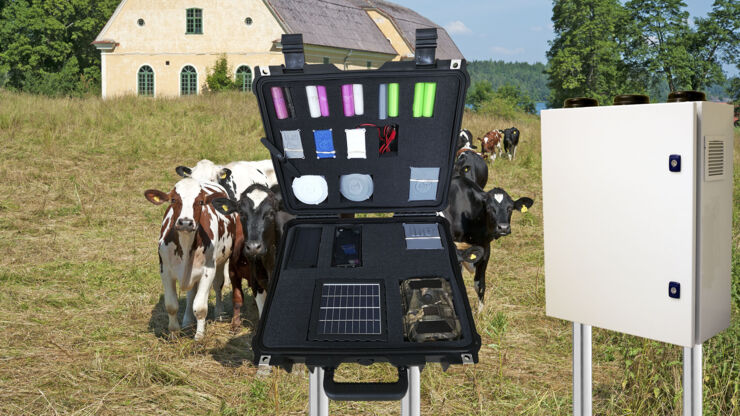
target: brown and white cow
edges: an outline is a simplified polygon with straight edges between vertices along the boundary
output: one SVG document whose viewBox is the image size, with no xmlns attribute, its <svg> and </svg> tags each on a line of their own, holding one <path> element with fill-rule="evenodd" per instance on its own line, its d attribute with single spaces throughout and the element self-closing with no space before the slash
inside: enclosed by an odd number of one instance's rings
<svg viewBox="0 0 740 416">
<path fill-rule="evenodd" d="M 172 190 L 168 193 L 152 189 L 145 191 L 145 198 L 155 205 L 169 203 L 162 224 L 159 241 L 159 250 L 160 272 L 164 289 L 165 304 L 169 317 L 169 330 L 173 333 L 181 329 L 177 318 L 178 306 L 177 282 L 181 290 L 187 290 L 187 304 L 182 327 L 191 326 L 194 317 L 197 323 L 195 339 L 201 340 L 205 333 L 205 321 L 208 309 L 208 296 L 212 284 L 216 290 L 216 316 L 220 316 L 223 311 L 221 291 L 225 274 L 225 266 L 234 249 L 237 238 L 239 220 L 238 215 L 223 215 L 210 204 L 213 199 L 228 196 L 222 186 L 215 183 L 201 182 L 192 178 L 186 178 L 177 182 Z"/>
<path fill-rule="evenodd" d="M 501 151 L 501 145 L 503 137 L 503 133 L 499 130 L 491 130 L 485 134 L 483 138 L 477 138 L 481 143 L 481 153 L 485 158 L 487 154 L 491 154 L 490 158 L 491 162 L 495 161 L 496 157 Z"/>
</svg>

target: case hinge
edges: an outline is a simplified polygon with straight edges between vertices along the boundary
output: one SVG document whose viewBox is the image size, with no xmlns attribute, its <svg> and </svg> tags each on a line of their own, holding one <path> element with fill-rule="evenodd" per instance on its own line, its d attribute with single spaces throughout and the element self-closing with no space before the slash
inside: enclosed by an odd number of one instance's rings
<svg viewBox="0 0 740 416">
<path fill-rule="evenodd" d="M 424 211 L 419 211 L 417 212 L 406 212 L 394 213 L 393 216 L 396 217 L 435 217 L 438 215 L 436 212 Z"/>
<path fill-rule="evenodd" d="M 305 63 L 304 47 L 302 34 L 283 34 L 281 39 L 282 51 L 285 62 L 286 72 L 302 71 Z"/>
<path fill-rule="evenodd" d="M 417 66 L 430 66 L 435 64 L 437 41 L 437 28 L 425 28 L 423 29 L 416 29 L 415 54 L 415 61 Z"/>
</svg>

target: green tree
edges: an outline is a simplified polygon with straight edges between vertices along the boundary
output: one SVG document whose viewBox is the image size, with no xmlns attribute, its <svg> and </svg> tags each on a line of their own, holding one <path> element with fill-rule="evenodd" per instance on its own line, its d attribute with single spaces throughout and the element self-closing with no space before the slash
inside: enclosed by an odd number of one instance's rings
<svg viewBox="0 0 740 416">
<path fill-rule="evenodd" d="M 467 96 L 466 103 L 472 106 L 474 111 L 478 111 L 484 103 L 490 100 L 494 95 L 494 91 L 491 82 L 484 80 L 474 83 L 473 85 L 468 91 Z"/>
<path fill-rule="evenodd" d="M 725 79 L 722 67 L 722 62 L 732 62 L 737 59 L 740 36 L 740 4 L 735 0 L 715 0 L 711 11 L 706 18 L 696 18 L 693 27 L 689 22 L 689 13 L 685 10 L 686 4 L 681 0 L 631 0 L 625 4 L 632 20 L 639 30 L 628 35 L 626 41 L 625 61 L 632 70 L 632 74 L 640 73 L 649 78 L 648 82 L 654 85 L 665 79 L 670 91 L 685 89 L 701 89 L 716 83 L 723 83 Z"/>
<path fill-rule="evenodd" d="M 524 111 L 533 115 L 536 112 L 535 105 L 531 98 L 518 87 L 511 84 L 506 84 L 498 88 L 494 94 L 495 97 L 506 101 Z"/>
<path fill-rule="evenodd" d="M 548 84 L 551 90 L 550 107 L 560 107 L 566 98 L 580 96 L 593 97 L 604 103 L 614 95 L 630 89 L 621 58 L 622 45 L 619 40 L 625 30 L 629 27 L 628 16 L 618 0 L 562 0 L 554 2 L 552 19 L 555 37 L 550 43 L 550 48 L 547 53 L 549 60 L 546 72 L 550 78 Z"/>
<path fill-rule="evenodd" d="M 226 56 L 223 54 L 217 59 L 213 68 L 209 68 L 206 80 L 206 85 L 210 91 L 217 92 L 236 89 L 236 85 L 229 75 L 231 73 Z"/>
<path fill-rule="evenodd" d="M 90 44 L 102 28 L 118 3 L 118 0 L 16 0 L 6 1 L 0 11 L 0 68 L 6 68 L 7 88 L 52 94 L 82 94 L 86 86 L 99 86 L 100 70 L 99 52 Z"/>
</svg>

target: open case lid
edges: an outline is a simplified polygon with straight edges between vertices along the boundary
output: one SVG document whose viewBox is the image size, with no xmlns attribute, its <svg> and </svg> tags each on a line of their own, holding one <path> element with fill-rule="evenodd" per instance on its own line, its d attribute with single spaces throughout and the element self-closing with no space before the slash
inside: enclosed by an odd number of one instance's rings
<svg viewBox="0 0 740 416">
<path fill-rule="evenodd" d="M 415 61 L 388 62 L 378 69 L 342 71 L 331 64 L 305 65 L 301 35 L 283 35 L 282 42 L 286 65 L 257 68 L 254 86 L 266 136 L 262 141 L 270 151 L 286 209 L 293 214 L 322 216 L 359 212 L 436 212 L 446 208 L 449 183 L 452 175 L 456 142 L 462 119 L 466 92 L 470 82 L 465 60 L 435 60 L 436 29 L 418 29 Z"/>
</svg>

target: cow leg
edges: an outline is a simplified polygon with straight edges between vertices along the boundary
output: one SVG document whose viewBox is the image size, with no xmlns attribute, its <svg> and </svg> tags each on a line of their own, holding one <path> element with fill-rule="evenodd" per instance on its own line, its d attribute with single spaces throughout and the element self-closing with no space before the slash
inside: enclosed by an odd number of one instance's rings
<svg viewBox="0 0 740 416">
<path fill-rule="evenodd" d="M 215 293 L 215 304 L 214 321 L 221 321 L 224 309 L 222 298 L 222 292 L 224 284 L 225 278 L 225 271 L 228 270 L 228 260 L 226 263 L 219 266 L 217 266 L 213 284 L 213 286 Z"/>
<path fill-rule="evenodd" d="M 483 256 L 480 260 L 476 265 L 476 269 L 474 279 L 475 290 L 478 297 L 479 303 L 479 312 L 483 309 L 484 303 L 484 299 L 486 283 L 485 282 L 487 265 L 490 257 L 490 253 L 491 247 L 490 248 L 490 242 L 483 246 L 484 248 L 484 252 Z"/>
<path fill-rule="evenodd" d="M 513 148 L 513 152 L 512 159 L 515 159 L 516 151 L 517 150 L 517 146 L 514 146 Z"/>
<path fill-rule="evenodd" d="M 194 339 L 197 341 L 202 339 L 205 335 L 205 325 L 208 309 L 208 297 L 210 289 L 218 269 L 212 266 L 210 267 L 206 266 L 203 271 L 203 275 L 195 296 L 192 306 L 197 325 Z"/>
<path fill-rule="evenodd" d="M 192 326 L 194 321 L 193 306 L 194 299 L 200 285 L 200 282 L 196 282 L 191 289 L 187 292 L 186 299 L 186 308 L 183 320 L 183 324 L 182 327 L 185 328 Z"/>
<path fill-rule="evenodd" d="M 237 332 L 241 325 L 241 320 L 240 313 L 243 302 L 242 278 L 235 270 L 229 275 L 231 276 L 232 294 L 233 311 L 233 315 L 231 323 L 231 329 L 233 332 Z"/>
<path fill-rule="evenodd" d="M 180 329 L 180 325 L 177 318 L 178 308 L 178 297 L 176 289 L 176 282 L 169 274 L 163 272 L 161 275 L 164 291 L 164 295 L 165 307 L 168 314 L 169 321 L 168 328 L 171 333 L 177 333 Z"/>
</svg>

